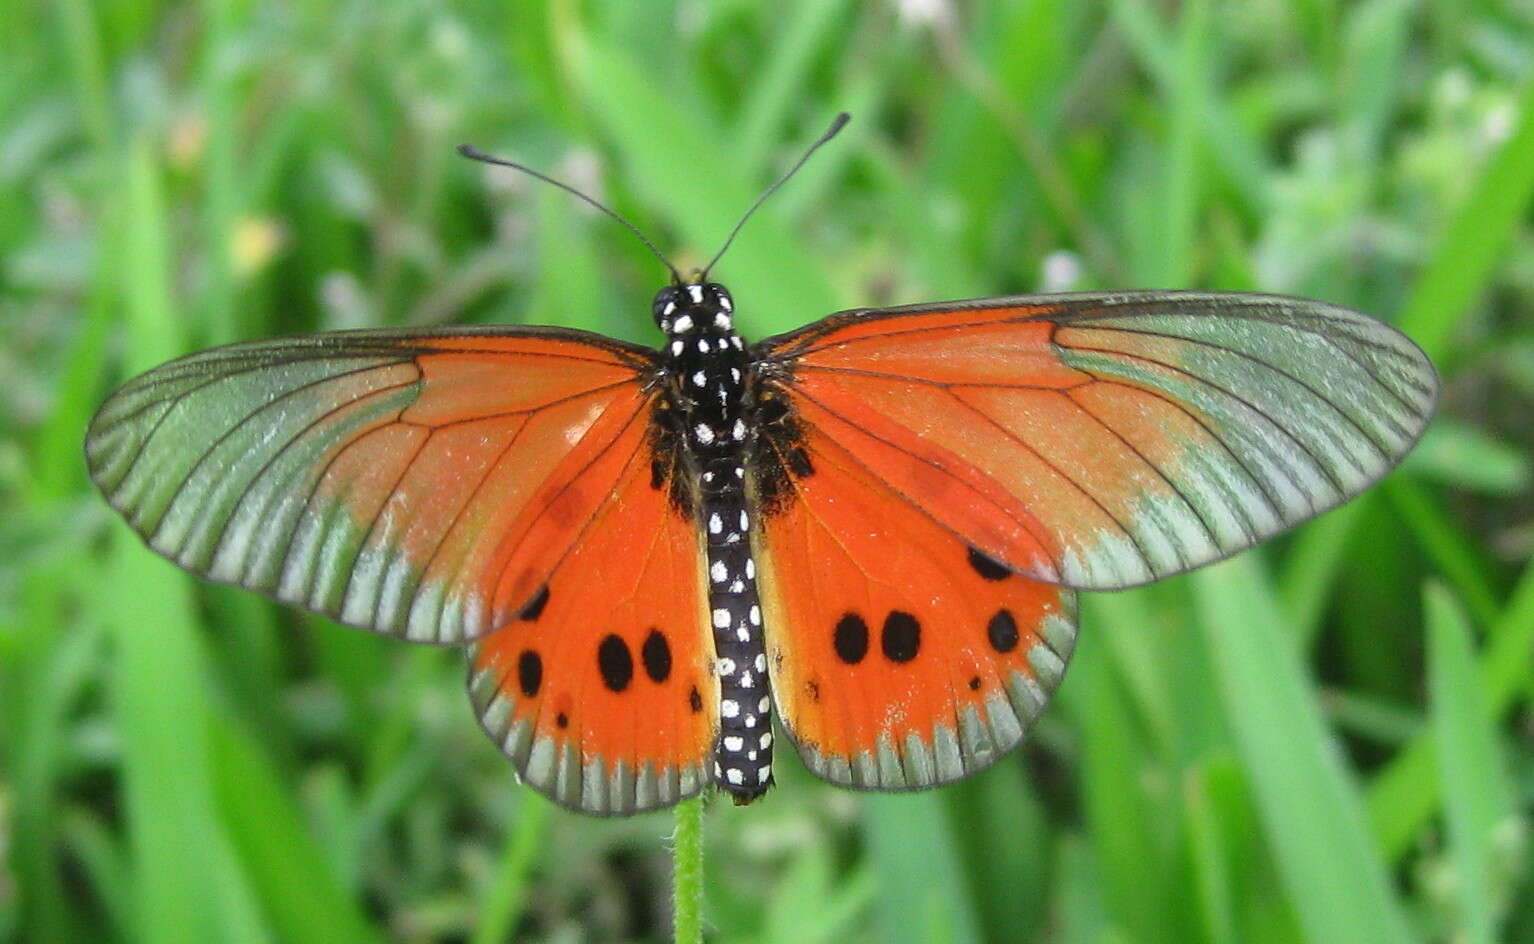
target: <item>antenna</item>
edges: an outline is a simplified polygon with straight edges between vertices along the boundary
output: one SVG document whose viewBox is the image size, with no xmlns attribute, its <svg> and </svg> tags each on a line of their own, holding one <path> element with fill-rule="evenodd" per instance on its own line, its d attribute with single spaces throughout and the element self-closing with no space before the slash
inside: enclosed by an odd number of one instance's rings
<svg viewBox="0 0 1534 944">
<path fill-rule="evenodd" d="M 683 280 L 677 269 L 636 226 L 619 214 L 576 188 L 519 163 L 487 154 L 468 144 L 460 144 L 456 150 L 463 156 L 479 162 L 512 168 L 570 193 L 628 228 L 656 257 L 670 272 L 674 284 L 682 284 Z"/>
<path fill-rule="evenodd" d="M 742 216 L 731 231 L 724 244 L 698 276 L 699 281 L 706 281 L 708 273 L 728 249 L 745 223 L 764 202 L 782 185 L 798 171 L 818 149 L 838 134 L 851 118 L 848 112 L 840 112 L 832 121 L 829 127 L 806 150 L 796 163 L 775 182 L 766 189 Z"/>
</svg>

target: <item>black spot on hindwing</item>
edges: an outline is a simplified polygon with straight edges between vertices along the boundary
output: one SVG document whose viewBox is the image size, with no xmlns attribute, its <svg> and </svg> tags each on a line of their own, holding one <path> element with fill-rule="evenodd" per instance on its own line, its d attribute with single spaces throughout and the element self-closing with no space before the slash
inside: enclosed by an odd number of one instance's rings
<svg viewBox="0 0 1534 944">
<path fill-rule="evenodd" d="M 848 665 L 856 665 L 865 657 L 869 644 L 867 623 L 857 614 L 849 612 L 843 615 L 836 624 L 833 639 L 834 648 L 839 658 Z"/>
<path fill-rule="evenodd" d="M 987 626 L 987 633 L 991 646 L 999 653 L 1006 653 L 1011 651 L 1017 646 L 1020 637 L 1015 618 L 1008 609 L 1003 608 L 993 615 Z"/>
<path fill-rule="evenodd" d="M 634 668 L 632 655 L 626 642 L 620 637 L 614 634 L 610 634 L 603 639 L 598 648 L 597 658 L 599 670 L 606 687 L 615 693 L 625 691 L 632 678 Z"/>
<path fill-rule="evenodd" d="M 524 650 L 518 660 L 518 679 L 520 690 L 525 697 L 531 698 L 536 696 L 541 686 L 542 674 L 542 665 L 541 658 L 537 652 L 530 650 Z"/>
<path fill-rule="evenodd" d="M 665 636 L 657 629 L 651 629 L 641 649 L 641 658 L 647 674 L 656 683 L 664 682 L 669 676 L 672 664 L 671 652 Z"/>
<path fill-rule="evenodd" d="M 698 713 L 702 711 L 703 705 L 701 694 L 696 686 L 692 686 L 689 691 L 688 700 L 690 710 L 694 713 Z"/>
<path fill-rule="evenodd" d="M 920 624 L 912 614 L 897 610 L 890 613 L 886 618 L 882 627 L 881 640 L 882 649 L 885 656 L 894 662 L 903 663 L 913 660 L 916 656 L 920 647 Z"/>
</svg>

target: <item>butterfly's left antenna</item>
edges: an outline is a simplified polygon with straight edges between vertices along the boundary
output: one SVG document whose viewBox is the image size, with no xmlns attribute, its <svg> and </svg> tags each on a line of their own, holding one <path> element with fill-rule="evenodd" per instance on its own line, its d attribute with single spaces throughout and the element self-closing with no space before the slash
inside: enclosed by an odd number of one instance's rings
<svg viewBox="0 0 1534 944">
<path fill-rule="evenodd" d="M 835 137 L 850 120 L 850 114 L 842 111 L 832 121 L 829 127 L 806 150 L 795 164 L 776 181 L 764 191 L 742 216 L 730 233 L 723 245 L 698 276 L 699 281 L 706 281 L 708 273 L 728 249 L 746 222 L 763 203 L 780 187 L 798 171 L 819 148 Z"/>
<path fill-rule="evenodd" d="M 457 149 L 460 154 L 470 159 L 484 163 L 512 168 L 568 192 L 627 227 L 656 257 L 669 271 L 674 283 L 679 285 L 684 283 L 680 273 L 646 236 L 633 224 L 615 211 L 574 187 L 517 162 L 492 156 L 468 144 L 460 144 Z"/>
</svg>

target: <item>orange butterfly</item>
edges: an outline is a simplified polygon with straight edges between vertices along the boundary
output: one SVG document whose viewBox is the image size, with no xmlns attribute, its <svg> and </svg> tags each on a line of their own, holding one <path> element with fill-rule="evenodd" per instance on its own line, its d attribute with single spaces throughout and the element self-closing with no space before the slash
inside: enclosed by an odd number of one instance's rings
<svg viewBox="0 0 1534 944">
<path fill-rule="evenodd" d="M 1020 296 L 837 313 L 811 326 L 749 345 L 736 333 L 734 303 L 723 285 L 674 275 L 652 306 L 666 343 L 655 350 L 572 329 L 509 327 L 345 331 L 232 345 L 181 358 L 126 383 L 92 420 L 85 448 L 95 484 L 154 550 L 191 571 L 407 641 L 470 645 L 469 693 L 484 728 L 532 786 L 567 808 L 621 815 L 670 805 L 713 784 L 745 803 L 772 785 L 773 711 L 813 773 L 849 788 L 910 790 L 951 782 L 985 768 L 1020 741 L 1059 682 L 1076 640 L 1076 591 L 1130 587 L 1220 559 L 1358 494 L 1406 454 L 1431 416 L 1438 386 L 1432 364 L 1407 337 L 1357 312 L 1315 301 L 1256 294 L 1153 292 Z"/>
</svg>

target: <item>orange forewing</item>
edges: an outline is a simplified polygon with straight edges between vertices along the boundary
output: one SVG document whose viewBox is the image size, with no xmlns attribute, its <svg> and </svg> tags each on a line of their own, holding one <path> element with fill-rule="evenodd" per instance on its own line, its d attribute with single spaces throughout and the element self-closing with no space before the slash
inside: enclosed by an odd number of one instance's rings
<svg viewBox="0 0 1534 944">
<path fill-rule="evenodd" d="M 203 575 L 257 589 L 358 626 L 422 641 L 445 642 L 474 638 L 508 621 L 556 566 L 643 444 L 652 395 L 643 388 L 652 353 L 593 335 L 546 329 L 486 329 L 482 332 L 359 331 L 231 345 L 171 362 L 124 385 L 100 410 L 87 437 L 87 455 L 97 484 L 156 551 Z"/>
<path fill-rule="evenodd" d="M 543 588 L 517 618 L 473 645 L 469 690 L 484 727 L 531 785 L 563 805 L 597 814 L 625 814 L 665 806 L 697 793 L 709 782 L 705 762 L 712 747 L 718 720 L 718 683 L 710 668 L 714 655 L 708 626 L 702 550 L 696 526 L 668 503 L 667 490 L 652 487 L 647 456 L 635 456 L 622 471 L 621 480 L 580 533 Z"/>
<path fill-rule="evenodd" d="M 764 519 L 753 550 L 760 562 L 765 623 L 770 627 L 768 660 L 776 702 L 783 722 L 812 772 L 836 783 L 860 788 L 911 789 L 951 782 L 985 767 L 1018 742 L 1057 684 L 1075 641 L 1075 600 L 1070 589 L 1026 579 L 977 554 L 950 531 L 910 505 L 862 467 L 831 430 L 814 429 L 802 441 L 809 468 L 801 461 L 790 491 Z"/>
<path fill-rule="evenodd" d="M 870 476 L 968 543 L 1029 576 L 1078 588 L 1107 589 L 1136 585 L 1219 559 L 1345 500 L 1388 471 L 1411 446 L 1432 413 L 1437 378 L 1422 351 L 1388 326 L 1351 310 L 1302 299 L 1235 293 L 1104 293 L 1004 298 L 842 313 L 758 345 L 761 370 L 803 423 L 830 433 Z"/>
</svg>

